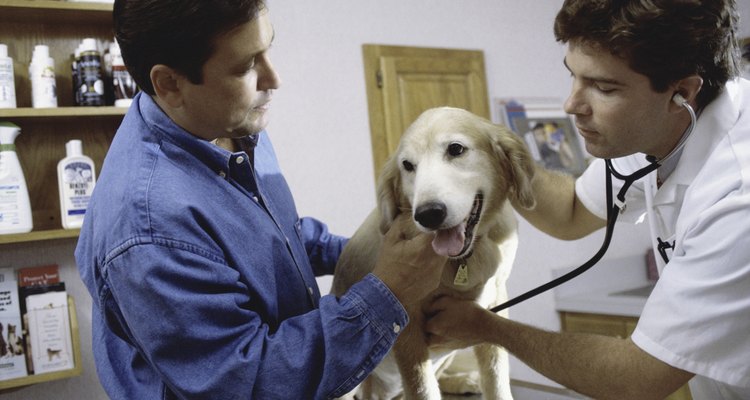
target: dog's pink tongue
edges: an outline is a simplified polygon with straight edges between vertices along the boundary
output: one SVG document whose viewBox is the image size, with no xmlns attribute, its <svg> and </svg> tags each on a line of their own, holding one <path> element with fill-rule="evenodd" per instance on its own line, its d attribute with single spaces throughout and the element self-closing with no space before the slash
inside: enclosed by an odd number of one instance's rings
<svg viewBox="0 0 750 400">
<path fill-rule="evenodd" d="M 437 231 L 437 233 L 432 243 L 433 250 L 439 255 L 446 256 L 454 256 L 459 255 L 464 246 L 465 236 L 465 227 L 463 223 L 458 226 L 450 229 Z"/>
</svg>

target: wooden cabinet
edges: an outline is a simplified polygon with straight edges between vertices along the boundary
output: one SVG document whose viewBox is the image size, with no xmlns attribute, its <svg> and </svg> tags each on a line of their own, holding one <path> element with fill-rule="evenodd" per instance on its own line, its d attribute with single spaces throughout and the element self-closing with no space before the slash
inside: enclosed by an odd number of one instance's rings
<svg viewBox="0 0 750 400">
<path fill-rule="evenodd" d="M 628 317 L 594 314 L 567 312 L 561 312 L 561 328 L 565 332 L 591 333 L 622 338 L 628 337 L 634 329 L 638 319 L 634 317 Z"/>
<path fill-rule="evenodd" d="M 626 338 L 630 336 L 634 330 L 638 321 L 637 317 L 618 316 L 570 312 L 560 312 L 561 324 L 561 328 L 562 332 L 589 333 L 622 338 Z M 686 384 L 666 399 L 671 400 L 691 400 L 692 398 L 688 387 Z"/>
<path fill-rule="evenodd" d="M 65 143 L 73 138 L 82 140 L 84 153 L 93 159 L 98 172 L 116 130 L 127 109 L 112 107 L 74 107 L 71 71 L 71 56 L 82 39 L 89 37 L 112 41 L 112 4 L 34 0 L 0 0 L 0 43 L 7 44 L 14 63 L 17 109 L 0 109 L 0 121 L 12 122 L 21 128 L 21 133 L 16 140 L 16 148 L 29 190 L 34 228 L 32 232 L 25 234 L 0 235 L 0 256 L 12 246 L 21 242 L 38 242 L 41 250 L 46 240 L 77 237 L 79 230 L 62 230 L 57 180 L 57 164 L 65 155 Z M 55 62 L 58 108 L 31 109 L 31 88 L 27 69 L 36 44 L 47 44 Z M 73 298 L 69 298 L 70 321 L 74 352 L 75 369 L 0 381 L 0 393 L 8 389 L 82 374 L 78 326 Z"/>
<path fill-rule="evenodd" d="M 57 164 L 65 155 L 65 143 L 73 138 L 82 140 L 84 153 L 94 160 L 97 170 L 101 169 L 103 159 L 126 109 L 113 107 L 74 107 L 71 73 L 71 56 L 82 39 L 90 37 L 113 41 L 111 4 L 98 3 L 28 0 L 0 0 L 0 43 L 6 43 L 14 63 L 17 109 L 0 109 L 0 121 L 9 121 L 21 127 L 21 133 L 16 140 L 16 148 L 29 190 L 34 228 L 31 233 L 18 235 L 0 235 L 0 244 L 71 237 L 76 237 L 79 232 L 62 230 L 57 180 Z M 55 61 L 58 108 L 31 109 L 31 89 L 28 72 L 28 67 L 34 46 L 38 44 L 47 44 L 50 48 L 50 54 Z"/>
<path fill-rule="evenodd" d="M 0 121 L 9 121 L 21 127 L 21 133 L 16 140 L 16 150 L 22 167 L 29 191 L 34 229 L 30 234 L 0 235 L 0 244 L 61 238 L 78 236 L 78 231 L 63 230 L 60 219 L 60 209 L 57 178 L 57 163 L 65 157 L 65 142 L 74 139 L 81 139 L 84 153 L 93 159 L 97 171 L 101 170 L 102 162 L 125 110 L 112 107 L 63 107 L 48 109 L 0 109 Z"/>
</svg>

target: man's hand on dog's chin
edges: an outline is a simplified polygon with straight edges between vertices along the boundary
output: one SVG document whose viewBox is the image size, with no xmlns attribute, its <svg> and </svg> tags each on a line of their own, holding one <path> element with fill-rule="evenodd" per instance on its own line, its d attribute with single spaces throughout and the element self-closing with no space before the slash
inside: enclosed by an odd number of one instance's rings
<svg viewBox="0 0 750 400">
<path fill-rule="evenodd" d="M 402 212 L 393 222 L 389 230 L 385 235 L 373 273 L 387 285 L 403 305 L 415 304 L 426 296 L 438 286 L 446 258 L 435 253 L 431 245 L 434 235 L 422 233 L 412 236 L 414 230 L 410 215 Z"/>
</svg>

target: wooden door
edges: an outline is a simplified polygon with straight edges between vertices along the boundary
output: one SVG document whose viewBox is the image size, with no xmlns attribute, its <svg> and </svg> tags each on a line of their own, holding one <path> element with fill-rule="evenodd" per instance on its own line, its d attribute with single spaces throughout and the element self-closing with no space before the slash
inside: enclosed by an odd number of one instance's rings
<svg viewBox="0 0 750 400">
<path fill-rule="evenodd" d="M 376 179 L 389 155 L 397 148 L 402 133 L 424 110 L 439 106 L 450 106 L 462 108 L 489 119 L 490 115 L 483 52 L 481 51 L 373 45 L 364 45 L 363 49 L 374 166 Z"/>
</svg>

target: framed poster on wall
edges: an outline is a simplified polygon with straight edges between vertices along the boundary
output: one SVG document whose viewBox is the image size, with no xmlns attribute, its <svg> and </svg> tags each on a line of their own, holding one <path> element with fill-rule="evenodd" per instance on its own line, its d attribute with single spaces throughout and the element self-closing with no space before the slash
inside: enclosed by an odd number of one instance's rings
<svg viewBox="0 0 750 400">
<path fill-rule="evenodd" d="M 505 124 L 523 139 L 534 159 L 540 164 L 549 169 L 561 171 L 576 176 L 580 175 L 585 169 L 588 163 L 589 155 L 585 150 L 579 135 L 569 115 L 564 112 L 561 99 L 541 97 L 537 98 L 495 99 L 496 114 L 494 122 Z"/>
</svg>

